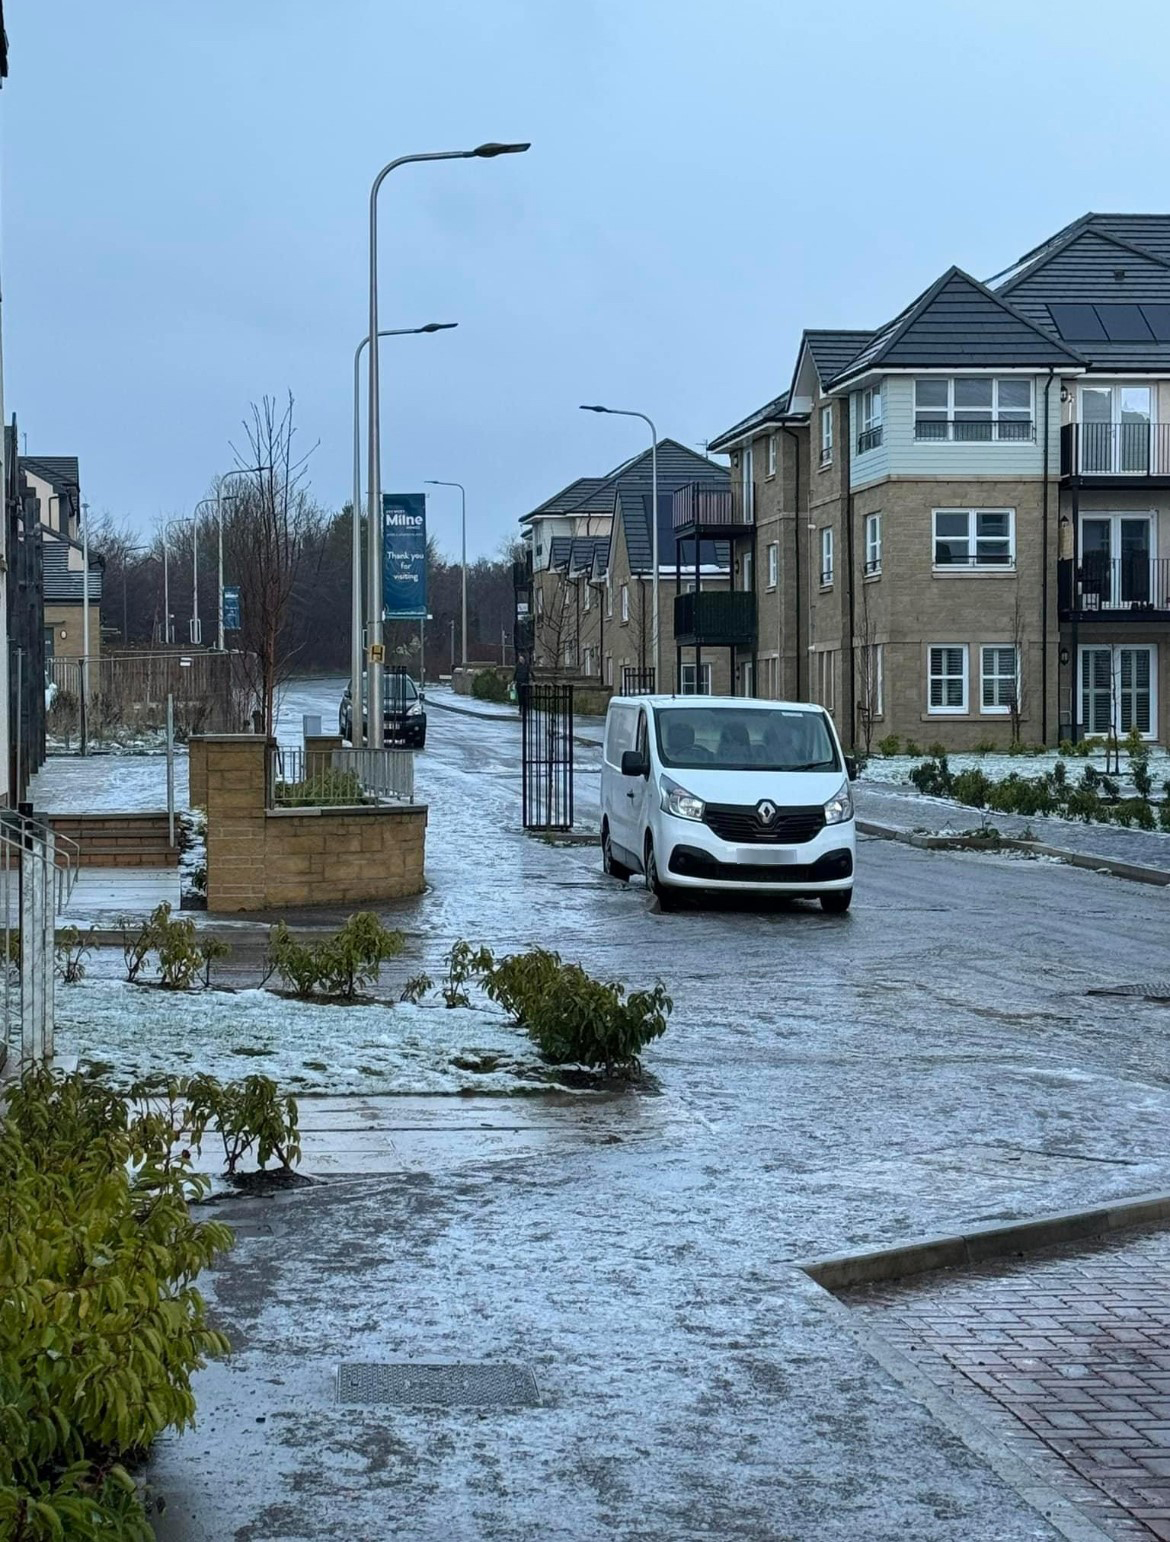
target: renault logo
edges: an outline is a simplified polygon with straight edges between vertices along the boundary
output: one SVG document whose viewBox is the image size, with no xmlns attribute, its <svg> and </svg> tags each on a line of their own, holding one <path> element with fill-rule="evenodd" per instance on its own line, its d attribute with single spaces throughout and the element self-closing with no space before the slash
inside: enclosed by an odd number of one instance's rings
<svg viewBox="0 0 1170 1542">
<path fill-rule="evenodd" d="M 763 800 L 757 805 L 756 814 L 762 825 L 770 825 L 776 817 L 777 810 L 775 805 L 768 800 Z"/>
</svg>

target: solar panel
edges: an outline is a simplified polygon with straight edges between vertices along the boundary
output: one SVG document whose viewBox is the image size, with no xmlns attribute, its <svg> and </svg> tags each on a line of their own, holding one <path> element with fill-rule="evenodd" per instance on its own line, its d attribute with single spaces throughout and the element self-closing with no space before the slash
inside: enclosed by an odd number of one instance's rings
<svg viewBox="0 0 1170 1542">
<path fill-rule="evenodd" d="M 1140 308 L 1156 340 L 1160 342 L 1170 342 L 1170 304 L 1144 304 Z"/>
<path fill-rule="evenodd" d="M 1111 341 L 1124 341 L 1149 342 L 1155 340 L 1138 304 L 1103 304 L 1095 307 L 1098 316 L 1105 330 L 1107 339 Z"/>
<path fill-rule="evenodd" d="M 1069 341 L 1106 341 L 1107 334 L 1092 305 L 1081 303 L 1050 303 L 1048 307 L 1050 314 L 1060 336 Z"/>
</svg>

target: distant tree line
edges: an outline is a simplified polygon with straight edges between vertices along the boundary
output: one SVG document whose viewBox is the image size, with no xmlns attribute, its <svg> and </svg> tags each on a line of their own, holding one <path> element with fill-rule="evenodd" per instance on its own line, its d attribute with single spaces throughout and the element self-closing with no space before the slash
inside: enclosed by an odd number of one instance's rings
<svg viewBox="0 0 1170 1542">
<path fill-rule="evenodd" d="M 349 504 L 333 514 L 315 505 L 293 474 L 253 474 L 232 483 L 233 500 L 225 504 L 225 585 L 240 588 L 244 631 L 226 634 L 227 647 L 252 647 L 275 628 L 281 679 L 291 673 L 348 672 L 350 660 L 351 517 Z M 165 643 L 162 526 L 145 538 L 111 517 L 94 523 L 90 548 L 105 560 L 102 619 L 105 646 L 156 647 Z M 501 661 L 503 640 L 508 664 L 512 662 L 512 551 L 476 561 L 468 569 L 468 650 L 471 661 Z M 451 669 L 453 634 L 455 659 L 460 657 L 461 569 L 430 542 L 428 549 L 428 605 L 431 616 L 425 627 L 426 668 L 429 679 Z M 189 646 L 192 609 L 192 526 L 188 523 L 171 525 L 167 542 L 172 635 L 176 644 Z M 218 542 L 214 510 L 204 509 L 198 529 L 199 612 L 203 647 L 216 646 Z M 387 624 L 388 655 L 417 668 L 421 638 L 418 622 Z M 277 431 L 261 416 L 260 434 Z"/>
</svg>

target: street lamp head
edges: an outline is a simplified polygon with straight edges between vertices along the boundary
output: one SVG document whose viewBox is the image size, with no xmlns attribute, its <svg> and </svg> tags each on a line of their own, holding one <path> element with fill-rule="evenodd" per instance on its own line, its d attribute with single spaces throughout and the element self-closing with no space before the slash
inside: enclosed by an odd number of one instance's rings
<svg viewBox="0 0 1170 1542">
<path fill-rule="evenodd" d="M 585 410 L 597 413 L 607 413 L 611 410 L 602 405 L 590 405 L 582 404 L 579 410 Z"/>
<path fill-rule="evenodd" d="M 441 330 L 452 329 L 458 326 L 458 323 L 432 323 L 421 326 L 418 330 L 423 333 L 433 333 Z"/>
<path fill-rule="evenodd" d="M 520 143 L 500 143 L 491 142 L 480 145 L 470 152 L 470 156 L 478 158 L 494 158 L 500 155 L 522 153 L 527 151 L 530 147 L 530 142 Z"/>
</svg>

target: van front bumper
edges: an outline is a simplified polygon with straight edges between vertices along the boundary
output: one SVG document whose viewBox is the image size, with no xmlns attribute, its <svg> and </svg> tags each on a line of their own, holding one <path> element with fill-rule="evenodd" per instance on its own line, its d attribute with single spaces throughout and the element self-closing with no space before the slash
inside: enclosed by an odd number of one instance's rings
<svg viewBox="0 0 1170 1542">
<path fill-rule="evenodd" d="M 850 822 L 826 827 L 811 841 L 795 845 L 758 844 L 747 846 L 725 842 L 701 825 L 690 825 L 683 838 L 674 843 L 660 869 L 663 879 L 672 885 L 699 888 L 765 889 L 772 892 L 815 893 L 852 887 L 854 875 L 854 823 Z"/>
</svg>

